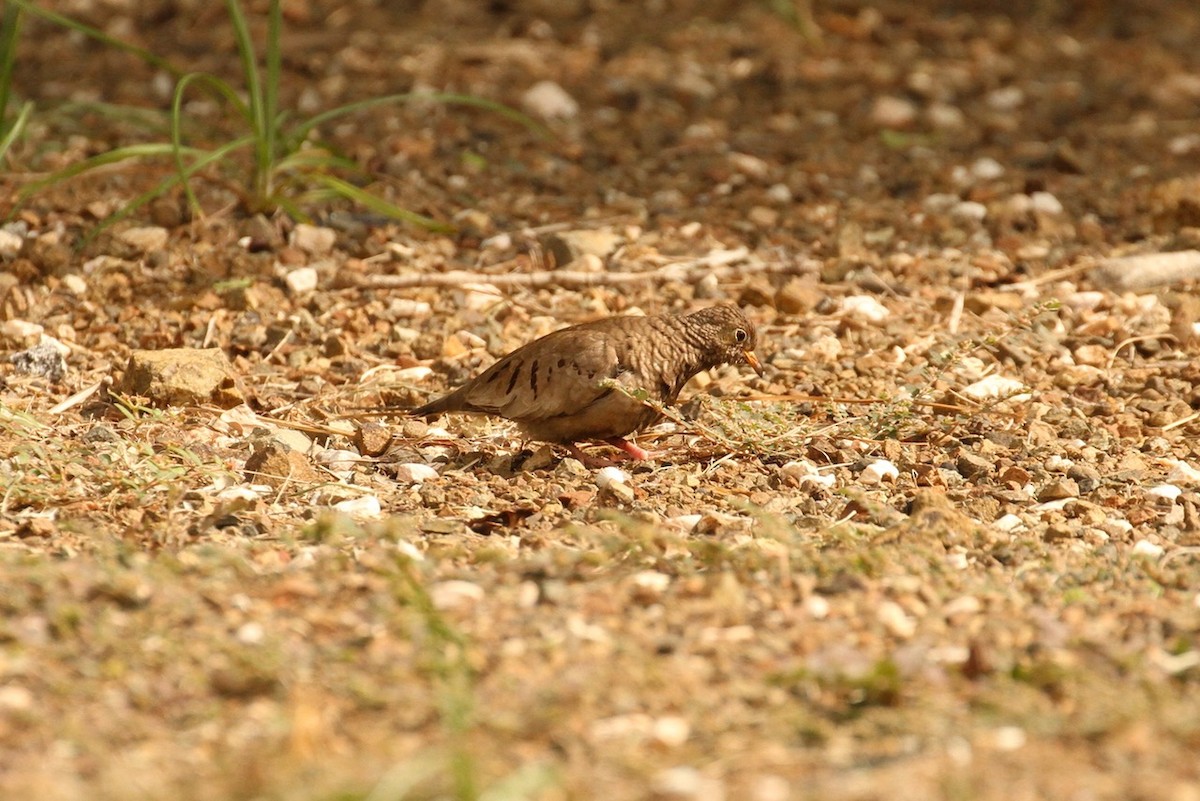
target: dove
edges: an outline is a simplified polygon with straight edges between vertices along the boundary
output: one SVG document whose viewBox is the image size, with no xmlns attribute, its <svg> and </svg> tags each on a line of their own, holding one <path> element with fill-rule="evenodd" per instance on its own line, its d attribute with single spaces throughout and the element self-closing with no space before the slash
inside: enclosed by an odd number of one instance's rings
<svg viewBox="0 0 1200 801">
<path fill-rule="evenodd" d="M 611 317 L 558 330 L 518 348 L 454 391 L 410 411 L 413 416 L 432 416 L 447 413 L 485 414 L 514 421 L 528 439 L 565 445 L 572 454 L 584 461 L 576 443 L 601 440 L 640 460 L 650 458 L 650 454 L 624 438 L 658 421 L 660 413 L 641 401 L 642 396 L 666 406 L 674 403 L 686 383 L 697 373 L 723 364 L 747 364 L 761 376 L 764 369 L 754 351 L 757 344 L 757 330 L 740 309 L 732 306 L 715 306 L 684 314 Z"/>
</svg>

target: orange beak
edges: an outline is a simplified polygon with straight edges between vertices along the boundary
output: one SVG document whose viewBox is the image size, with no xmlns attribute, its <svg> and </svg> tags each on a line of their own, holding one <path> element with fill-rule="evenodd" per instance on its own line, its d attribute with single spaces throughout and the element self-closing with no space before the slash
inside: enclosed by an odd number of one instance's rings
<svg viewBox="0 0 1200 801">
<path fill-rule="evenodd" d="M 764 373 L 763 367 L 761 362 L 753 351 L 749 350 L 743 351 L 746 362 L 752 367 L 759 377 L 763 377 Z"/>
</svg>

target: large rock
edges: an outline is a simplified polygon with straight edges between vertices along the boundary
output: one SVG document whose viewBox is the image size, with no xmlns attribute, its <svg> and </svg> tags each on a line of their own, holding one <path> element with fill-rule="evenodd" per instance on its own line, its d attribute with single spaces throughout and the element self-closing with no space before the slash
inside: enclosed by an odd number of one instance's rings
<svg viewBox="0 0 1200 801">
<path fill-rule="evenodd" d="M 212 403 L 223 408 L 231 408 L 243 403 L 245 399 L 229 361 L 220 349 L 199 349 L 179 348 L 158 350 L 136 350 L 132 352 L 123 376 L 117 386 L 118 391 L 142 396 L 159 406 L 180 406 Z"/>
</svg>

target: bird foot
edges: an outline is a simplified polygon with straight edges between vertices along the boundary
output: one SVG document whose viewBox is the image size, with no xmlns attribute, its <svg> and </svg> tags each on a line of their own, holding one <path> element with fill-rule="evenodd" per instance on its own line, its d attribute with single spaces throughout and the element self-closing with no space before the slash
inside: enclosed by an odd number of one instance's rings
<svg viewBox="0 0 1200 801">
<path fill-rule="evenodd" d="M 633 460 L 644 461 L 652 458 L 652 454 L 636 445 L 620 437 L 614 437 L 603 440 L 608 444 L 621 450 L 628 454 Z"/>
<path fill-rule="evenodd" d="M 621 461 L 599 456 L 592 456 L 585 453 L 573 442 L 566 446 L 572 456 L 589 468 L 600 468 L 620 465 Z M 619 437 L 613 437 L 601 441 L 624 452 L 633 460 L 642 461 L 651 459 L 653 455 L 649 452 L 632 443 Z"/>
</svg>

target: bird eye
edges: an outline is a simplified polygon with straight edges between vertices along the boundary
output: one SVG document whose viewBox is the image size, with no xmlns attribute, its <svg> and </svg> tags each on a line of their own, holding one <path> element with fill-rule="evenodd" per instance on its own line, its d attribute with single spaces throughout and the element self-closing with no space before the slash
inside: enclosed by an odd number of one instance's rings
<svg viewBox="0 0 1200 801">
<path fill-rule="evenodd" d="M 737 343 L 743 343 L 747 340 L 748 336 L 747 332 L 743 329 L 739 328 L 734 331 L 734 338 Z"/>
</svg>

